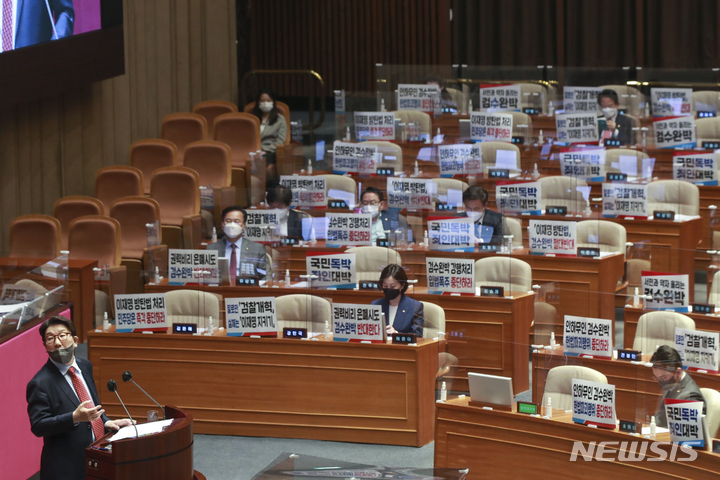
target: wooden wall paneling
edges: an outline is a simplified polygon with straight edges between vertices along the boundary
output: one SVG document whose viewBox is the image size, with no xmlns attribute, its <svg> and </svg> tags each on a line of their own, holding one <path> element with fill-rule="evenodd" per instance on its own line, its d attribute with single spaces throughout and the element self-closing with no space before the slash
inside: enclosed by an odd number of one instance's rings
<svg viewBox="0 0 720 480">
<path fill-rule="evenodd" d="M 30 157 L 28 165 L 29 171 L 32 172 L 30 188 L 29 192 L 30 196 L 30 207 L 32 212 L 43 212 L 43 166 L 42 147 L 43 139 L 39 125 L 41 112 L 40 107 L 41 100 L 37 100 L 29 103 L 30 115 L 30 125 L 32 125 L 29 138 L 30 148 Z"/>
<path fill-rule="evenodd" d="M 83 136 L 82 127 L 82 103 L 87 92 L 87 87 L 83 87 L 65 92 L 62 96 L 62 143 L 61 156 L 63 168 L 63 176 L 64 182 L 62 196 L 79 195 L 84 194 L 83 175 L 84 171 L 83 164 L 83 147 L 82 142 Z"/>
<path fill-rule="evenodd" d="M 161 133 L 161 121 L 165 115 L 175 112 L 173 104 L 173 83 L 172 62 L 173 42 L 171 38 L 171 19 L 172 9 L 170 0 L 156 0 L 154 37 L 157 51 L 154 63 L 156 67 L 156 78 L 154 90 L 155 94 L 156 121 L 154 122 L 155 128 L 155 136 L 160 137 Z"/>
<path fill-rule="evenodd" d="M 144 116 L 146 122 L 143 132 L 143 138 L 155 138 L 159 136 L 159 128 L 157 104 L 157 89 L 159 86 L 159 82 L 157 66 L 158 57 L 162 55 L 161 49 L 165 46 L 159 44 L 156 37 L 157 33 L 157 26 L 156 9 L 152 7 L 158 5 L 157 0 L 146 3 L 144 7 L 145 18 L 144 19 L 145 41 L 143 51 L 145 52 L 144 65 L 146 83 L 145 104 L 140 104 L 141 117 Z"/>
<path fill-rule="evenodd" d="M 205 2 L 204 32 L 214 32 L 214 35 L 205 35 L 205 50 L 203 56 L 206 62 L 204 71 L 205 75 L 204 81 L 206 85 L 206 94 L 208 98 L 221 99 L 229 101 L 233 98 L 228 98 L 227 94 L 233 78 L 230 61 L 231 54 L 236 50 L 230 46 L 234 45 L 234 32 L 229 31 L 231 25 L 227 9 L 228 2 Z"/>
<path fill-rule="evenodd" d="M 2 110 L 2 117 L 11 120 L 3 124 L 4 128 L 0 129 L 0 178 L 2 182 L 2 189 L 0 189 L 0 210 L 3 216 L 7 221 L 3 223 L 1 232 L 6 239 L 10 219 L 18 215 L 17 182 L 12 181 L 17 177 L 17 155 L 16 126 L 14 121 L 15 113 L 17 107 L 13 107 Z M 3 249 L 7 249 L 7 240 L 3 244 Z"/>
<path fill-rule="evenodd" d="M 190 93 L 191 88 L 190 71 L 190 33 L 188 28 L 189 20 L 189 0 L 173 0 L 171 4 L 174 11 L 174 16 L 172 19 L 174 32 L 173 37 L 173 81 L 175 85 L 174 96 L 174 110 L 179 112 L 186 111 L 191 111 L 194 105 Z"/>
<path fill-rule="evenodd" d="M 60 166 L 61 144 L 61 96 L 57 96 L 41 100 L 39 126 L 42 138 L 41 150 L 42 162 L 42 189 L 41 194 L 43 207 L 41 211 L 36 213 L 52 213 L 52 208 L 55 200 L 61 196 L 61 184 L 62 174 Z M 8 223 L 13 219 L 3 214 L 3 223 Z M 3 246 L 7 244 L 7 237 L 3 235 Z"/>
<path fill-rule="evenodd" d="M 190 93 L 193 105 L 202 101 L 211 99 L 207 97 L 203 85 L 203 70 L 202 72 L 204 47 L 202 40 L 203 31 L 202 24 L 202 19 L 204 8 L 203 4 L 199 2 L 191 0 L 189 4 L 189 8 L 188 27 L 190 32 L 189 45 L 190 76 L 191 80 L 190 87 Z"/>
<path fill-rule="evenodd" d="M 18 180 L 17 195 L 20 211 L 25 212 L 31 212 L 32 203 L 31 196 L 32 189 L 31 185 L 32 171 L 30 167 L 30 140 L 31 122 L 29 108 L 29 104 L 23 104 L 18 106 L 16 111 L 17 131 L 16 135 L 17 143 L 17 155 L 16 159 L 17 163 Z"/>
<path fill-rule="evenodd" d="M 635 34 L 636 50 L 635 56 L 636 62 L 636 66 L 643 67 L 645 54 L 644 49 L 644 22 L 645 18 L 644 13 L 644 0 L 635 0 L 636 10 L 636 36 Z"/>
<path fill-rule="evenodd" d="M 228 44 L 228 53 L 230 64 L 230 72 L 229 85 L 227 85 L 227 92 L 223 95 L 234 103 L 238 103 L 238 70 L 237 47 L 237 20 L 235 4 L 237 0 L 226 0 L 227 10 L 225 13 L 229 19 Z"/>
<path fill-rule="evenodd" d="M 102 84 L 98 82 L 83 89 L 84 93 L 81 109 L 82 137 L 82 154 L 83 176 L 80 182 L 83 194 L 93 196 L 94 192 L 94 172 L 103 167 L 103 125 Z"/>
</svg>

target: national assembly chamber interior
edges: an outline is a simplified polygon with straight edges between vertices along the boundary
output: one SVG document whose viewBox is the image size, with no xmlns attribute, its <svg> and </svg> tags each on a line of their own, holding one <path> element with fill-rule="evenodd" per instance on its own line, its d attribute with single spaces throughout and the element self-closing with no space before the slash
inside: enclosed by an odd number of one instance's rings
<svg viewBox="0 0 720 480">
<path fill-rule="evenodd" d="M 385 478 L 462 480 L 496 478 L 706 479 L 720 473 L 720 233 L 718 154 L 720 150 L 720 0 L 1 0 L 0 18 L 0 406 L 0 478 L 7 480 Z"/>
</svg>

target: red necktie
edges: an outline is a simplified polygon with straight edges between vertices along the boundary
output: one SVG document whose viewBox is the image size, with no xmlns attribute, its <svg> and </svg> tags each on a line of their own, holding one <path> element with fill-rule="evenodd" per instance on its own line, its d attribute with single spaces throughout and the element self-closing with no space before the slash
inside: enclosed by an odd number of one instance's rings
<svg viewBox="0 0 720 480">
<path fill-rule="evenodd" d="M 13 42 L 12 44 L 13 36 L 12 11 L 12 0 L 3 0 L 2 11 L 2 51 L 8 51 L 13 49 Z"/>
<path fill-rule="evenodd" d="M 236 282 L 237 268 L 237 260 L 236 253 L 237 245 L 233 243 L 231 246 L 231 257 L 229 269 L 230 271 L 230 284 L 234 286 Z"/>
<path fill-rule="evenodd" d="M 71 378 L 73 386 L 79 398 L 81 403 L 90 400 L 90 405 L 85 407 L 90 408 L 94 407 L 94 403 L 91 398 L 82 381 L 77 375 L 74 367 L 70 367 L 68 372 Z M 96 441 L 100 439 L 105 435 L 103 422 L 101 417 L 98 417 L 97 419 L 91 422 Z"/>
</svg>

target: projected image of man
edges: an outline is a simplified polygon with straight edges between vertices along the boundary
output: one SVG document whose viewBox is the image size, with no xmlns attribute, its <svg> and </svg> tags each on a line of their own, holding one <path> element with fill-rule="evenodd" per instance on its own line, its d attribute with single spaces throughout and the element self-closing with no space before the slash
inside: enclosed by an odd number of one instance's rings
<svg viewBox="0 0 720 480">
<path fill-rule="evenodd" d="M 0 0 L 1 4 L 0 41 L 0 53 L 73 35 L 75 15 L 73 4 L 73 0 Z"/>
</svg>

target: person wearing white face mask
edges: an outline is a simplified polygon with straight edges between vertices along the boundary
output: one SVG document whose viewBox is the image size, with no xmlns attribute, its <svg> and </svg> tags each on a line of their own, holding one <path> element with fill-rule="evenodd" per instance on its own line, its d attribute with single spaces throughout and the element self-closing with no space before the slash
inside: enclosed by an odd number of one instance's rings
<svg viewBox="0 0 720 480">
<path fill-rule="evenodd" d="M 245 210 L 238 206 L 231 206 L 224 209 L 222 213 L 222 226 L 225 237 L 218 241 L 207 246 L 207 250 L 216 250 L 219 257 L 225 257 L 229 259 L 229 272 L 231 285 L 235 285 L 238 277 L 265 279 L 266 273 L 266 251 L 264 246 L 243 237 L 247 215 Z"/>
<path fill-rule="evenodd" d="M 276 153 L 276 147 L 285 143 L 287 135 L 287 124 L 285 118 L 278 111 L 275 100 L 275 94 L 269 89 L 262 89 L 258 95 L 252 113 L 260 120 L 261 126 L 261 149 L 265 154 L 267 173 L 267 181 L 268 185 L 274 184 L 277 180 Z"/>
<path fill-rule="evenodd" d="M 279 229 L 277 233 L 281 237 L 295 238 L 299 240 L 306 240 L 310 238 L 310 232 L 312 227 L 310 218 L 309 217 L 303 226 L 303 217 L 298 211 L 290 209 L 292 201 L 292 191 L 288 186 L 280 185 L 267 191 L 266 202 L 270 209 L 278 209 L 282 211 L 279 220 Z"/>
<path fill-rule="evenodd" d="M 621 145 L 626 145 L 631 143 L 632 133 L 632 123 L 631 119 L 619 112 L 619 101 L 617 93 L 614 90 L 606 89 L 598 94 L 598 103 L 605 119 L 605 125 L 601 122 L 599 126 L 599 133 L 601 138 L 606 139 L 615 139 L 619 140 Z"/>
<path fill-rule="evenodd" d="M 383 239 L 387 238 L 386 231 L 393 231 L 401 230 L 404 234 L 409 235 L 408 241 L 412 241 L 412 231 L 408 229 L 408 225 L 406 220 L 403 216 L 399 215 L 399 210 L 395 209 L 388 209 L 382 191 L 374 187 L 369 187 L 361 194 L 361 213 L 372 215 L 371 240 L 374 244 L 377 239 Z"/>
<path fill-rule="evenodd" d="M 475 225 L 475 235 L 479 243 L 486 243 L 498 245 L 502 244 L 503 232 L 502 214 L 486 208 L 489 196 L 487 190 L 477 185 L 468 187 L 463 194 L 463 203 L 466 216 L 472 219 Z"/>
</svg>

